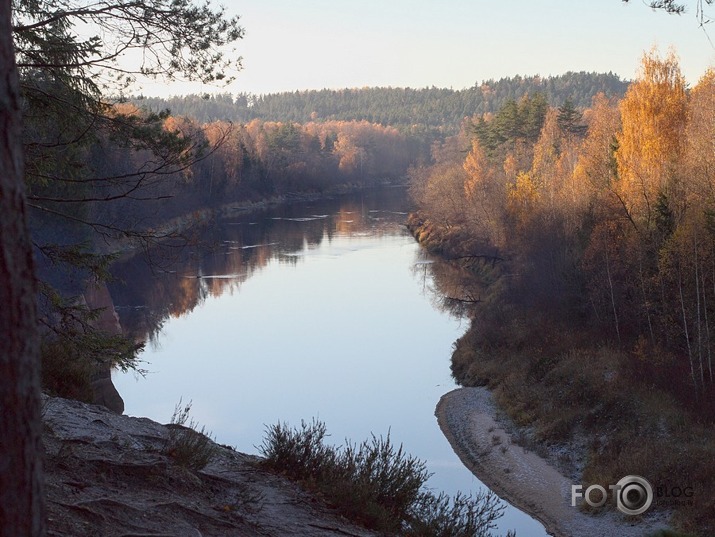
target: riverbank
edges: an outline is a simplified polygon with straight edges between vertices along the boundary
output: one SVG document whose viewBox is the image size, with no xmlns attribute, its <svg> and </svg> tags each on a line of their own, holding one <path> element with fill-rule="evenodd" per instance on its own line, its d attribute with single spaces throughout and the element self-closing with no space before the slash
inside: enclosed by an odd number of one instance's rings
<svg viewBox="0 0 715 537">
<path fill-rule="evenodd" d="M 707 397 L 694 406 L 667 389 L 668 382 L 675 383 L 673 370 L 683 359 L 651 345 L 644 337 L 631 346 L 614 344 L 582 310 L 553 298 L 524 274 L 523 261 L 502 253 L 500 257 L 476 255 L 458 227 L 447 230 L 417 212 L 410 215 L 410 229 L 418 241 L 432 253 L 452 261 L 456 274 L 441 287 L 456 290 L 456 298 L 466 297 L 461 306 L 469 309 L 470 327 L 456 342 L 451 362 L 452 375 L 460 386 L 489 388 L 499 409 L 514 425 L 518 443 L 544 456 L 574 484 L 608 486 L 631 474 L 645 477 L 657 493 L 648 513 L 660 513 L 672 527 L 689 535 L 713 535 L 715 498 L 715 437 L 709 417 Z"/>
<path fill-rule="evenodd" d="M 556 464 L 514 443 L 514 426 L 499 414 L 491 392 L 485 387 L 457 388 L 446 394 L 440 399 L 435 412 L 440 428 L 463 463 L 486 485 L 493 490 L 502 498 L 541 522 L 549 533 L 557 537 L 617 535 L 624 537 L 641 537 L 657 530 L 667 528 L 666 517 L 661 513 L 638 517 L 627 517 L 618 512 L 606 511 L 592 516 L 571 506 L 570 496 L 573 480 L 559 471 Z"/>
</svg>

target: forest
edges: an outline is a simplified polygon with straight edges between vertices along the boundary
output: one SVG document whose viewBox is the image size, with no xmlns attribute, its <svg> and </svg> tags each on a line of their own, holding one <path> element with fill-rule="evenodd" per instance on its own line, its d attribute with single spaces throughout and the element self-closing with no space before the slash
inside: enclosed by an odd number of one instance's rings
<svg viewBox="0 0 715 537">
<path fill-rule="evenodd" d="M 552 106 L 557 106 L 568 100 L 581 109 L 590 106 L 592 96 L 600 92 L 610 97 L 621 97 L 629 84 L 611 73 L 569 72 L 558 76 L 517 76 L 480 82 L 469 88 L 458 90 L 434 87 L 421 89 L 384 87 L 311 90 L 261 95 L 243 94 L 189 95 L 164 98 L 137 96 L 128 99 L 134 104 L 155 110 L 170 109 L 173 114 L 188 117 L 203 123 L 219 120 L 228 120 L 245 123 L 255 119 L 268 121 L 306 123 L 314 121 L 366 121 L 392 127 L 414 134 L 430 132 L 455 134 L 465 117 L 495 113 L 508 99 L 517 100 L 527 95 L 542 94 Z"/>
<path fill-rule="evenodd" d="M 433 147 L 434 164 L 412 172 L 411 192 L 419 207 L 410 224 L 424 246 L 454 261 L 459 269 L 443 283 L 445 292 L 457 306 L 470 305 L 473 326 L 457 344 L 452 366 L 456 379 L 466 385 L 488 384 L 517 423 L 536 428 L 538 439 L 547 443 L 567 442 L 583 434 L 591 435 L 584 478 L 603 485 L 624 472 L 652 476 L 662 483 L 686 480 L 702 492 L 696 507 L 679 509 L 676 521 L 690 531 L 712 528 L 714 469 L 701 463 L 713 460 L 712 424 L 715 419 L 715 385 L 713 371 L 715 300 L 715 123 L 715 72 L 708 70 L 694 87 L 688 88 L 673 53 L 661 57 L 655 49 L 644 55 L 638 76 L 621 99 L 598 94 L 585 111 L 568 102 L 554 108 L 537 96 L 507 101 L 495 114 L 464 123 L 460 133 Z"/>
<path fill-rule="evenodd" d="M 545 442 L 563 442 L 578 431 L 593 434 L 584 480 L 602 484 L 631 472 L 690 480 L 701 494 L 698 503 L 675 514 L 684 529 L 713 530 L 714 499 L 702 493 L 715 485 L 715 470 L 701 462 L 714 460 L 712 337 L 715 296 L 715 228 L 712 183 L 715 74 L 709 71 L 693 89 L 687 88 L 674 57 L 645 56 L 640 77 L 630 84 L 611 74 L 571 73 L 558 77 L 520 77 L 485 81 L 465 90 L 389 88 L 326 90 L 279 94 L 173 98 L 165 101 L 123 97 L 139 75 L 167 81 L 229 82 L 240 67 L 240 57 L 225 51 L 245 34 L 238 17 L 229 17 L 224 8 L 182 0 L 103 2 L 17 0 L 0 3 L 0 300 L 0 393 L 2 452 L 0 523 L 3 535 L 45 535 L 41 379 L 46 391 L 62 395 L 63 385 L 50 386 L 41 371 L 65 373 L 72 363 L 86 364 L 85 383 L 99 367 L 133 368 L 140 346 L 132 339 L 96 328 L 100 311 L 88 307 L 81 290 L 109 278 L 109 267 L 128 249 L 188 240 L 184 232 L 223 204 L 254 202 L 301 192 L 324 193 L 411 178 L 411 192 L 419 207 L 410 224 L 422 244 L 455 262 L 456 284 L 446 283 L 451 301 L 469 306 L 475 322 L 456 346 L 452 371 L 461 384 L 489 384 L 518 424 L 534 426 Z M 120 64 L 120 56 L 135 53 L 142 59 L 135 65 Z M 98 29 L 88 34 L 75 29 L 88 25 Z"/>
</svg>

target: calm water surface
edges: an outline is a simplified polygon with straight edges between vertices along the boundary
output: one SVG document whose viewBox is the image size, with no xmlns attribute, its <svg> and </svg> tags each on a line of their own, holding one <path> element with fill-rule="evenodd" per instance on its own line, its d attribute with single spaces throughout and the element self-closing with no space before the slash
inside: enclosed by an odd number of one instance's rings
<svg viewBox="0 0 715 537">
<path fill-rule="evenodd" d="M 184 248 L 177 254 L 178 264 L 170 264 L 162 254 L 151 269 L 139 258 L 117 266 L 116 273 L 127 285 L 113 285 L 112 294 L 123 325 L 151 340 L 141 357 L 148 372 L 145 378 L 115 372 L 113 380 L 125 402 L 127 414 L 168 422 L 178 400 L 192 401 L 192 416 L 221 442 L 255 454 L 268 424 L 286 422 L 292 425 L 314 418 L 324 421 L 334 443 L 387 434 L 410 453 L 426 461 L 431 472 L 430 487 L 450 493 L 479 491 L 484 486 L 461 464 L 437 425 L 433 409 L 441 396 L 455 387 L 449 367 L 453 342 L 466 330 L 466 321 L 440 310 L 428 259 L 404 227 L 407 209 L 404 191 L 395 190 L 290 206 L 255 215 L 227 218 L 204 232 L 201 248 Z M 501 532 L 514 528 L 521 537 L 546 535 L 541 525 L 510 506 L 498 525 Z"/>
</svg>

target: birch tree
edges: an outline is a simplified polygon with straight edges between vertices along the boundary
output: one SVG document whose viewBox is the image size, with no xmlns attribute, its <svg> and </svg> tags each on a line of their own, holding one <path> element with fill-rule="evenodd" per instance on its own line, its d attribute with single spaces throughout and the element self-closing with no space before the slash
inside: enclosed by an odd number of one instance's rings
<svg viewBox="0 0 715 537">
<path fill-rule="evenodd" d="M 618 148 L 616 154 L 619 176 L 617 190 L 630 217 L 643 232 L 653 225 L 658 195 L 662 194 L 673 200 L 680 194 L 676 171 L 682 152 L 687 115 L 686 82 L 680 70 L 677 58 L 672 52 L 663 59 L 653 50 L 643 56 L 639 77 L 629 88 L 620 105 L 622 128 L 617 136 Z"/>
</svg>

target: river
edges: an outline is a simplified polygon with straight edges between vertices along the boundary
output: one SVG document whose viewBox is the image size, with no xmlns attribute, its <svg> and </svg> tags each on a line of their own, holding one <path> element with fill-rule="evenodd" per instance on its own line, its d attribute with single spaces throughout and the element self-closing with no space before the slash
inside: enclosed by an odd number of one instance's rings
<svg viewBox="0 0 715 537">
<path fill-rule="evenodd" d="M 179 400 L 192 401 L 192 417 L 220 442 L 256 454 L 267 425 L 283 422 L 293 425 L 315 418 L 325 422 L 332 442 L 360 441 L 372 435 L 388 435 L 410 453 L 426 461 L 432 474 L 428 486 L 449 493 L 478 491 L 484 486 L 461 464 L 437 425 L 433 409 L 442 395 L 455 387 L 449 367 L 453 342 L 465 331 L 467 321 L 440 308 L 429 259 L 404 227 L 408 207 L 404 189 L 384 190 L 283 206 L 261 213 L 227 217 L 200 232 L 195 246 L 166 248 L 161 253 L 153 252 L 151 266 L 140 256 L 114 266 L 117 281 L 109 287 L 123 326 L 149 341 L 141 357 L 147 376 L 115 372 L 112 379 L 125 401 L 125 413 L 167 422 Z M 510 505 L 497 525 L 500 533 L 514 528 L 520 537 L 546 535 L 541 525 Z"/>
</svg>

